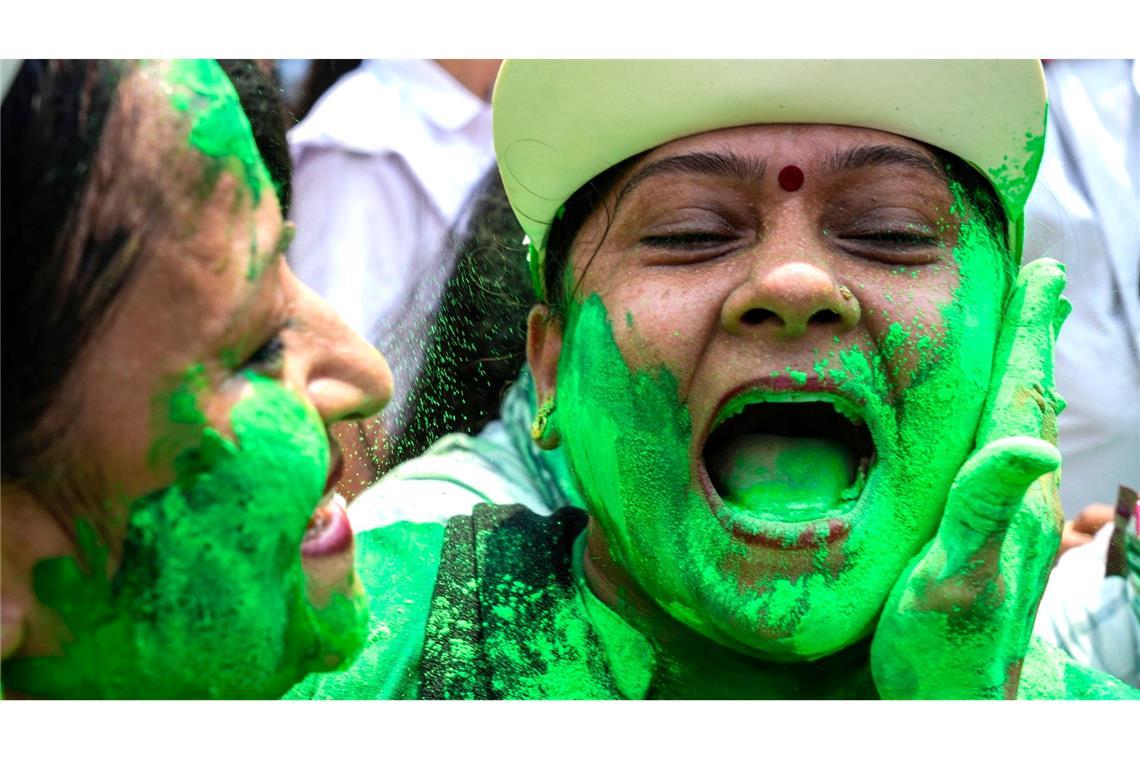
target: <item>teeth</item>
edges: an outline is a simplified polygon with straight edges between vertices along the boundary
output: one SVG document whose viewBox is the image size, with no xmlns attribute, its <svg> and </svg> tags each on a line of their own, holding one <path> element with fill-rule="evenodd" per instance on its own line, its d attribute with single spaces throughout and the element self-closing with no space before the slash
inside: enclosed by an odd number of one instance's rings
<svg viewBox="0 0 1140 760">
<path fill-rule="evenodd" d="M 343 509 L 347 509 L 347 504 L 345 498 L 334 490 L 324 495 L 315 507 L 314 511 L 320 510 L 330 505 L 337 505 Z"/>
<path fill-rule="evenodd" d="M 329 523 L 331 519 L 324 508 L 331 506 L 339 506 L 342 510 L 347 508 L 345 497 L 335 491 L 331 491 L 323 496 L 315 508 L 306 527 L 305 541 L 321 534 Z"/>
<path fill-rule="evenodd" d="M 870 458 L 864 455 L 860 460 L 853 482 L 841 492 L 840 497 L 843 501 L 849 501 L 858 498 L 863 489 L 870 464 Z"/>
<path fill-rule="evenodd" d="M 853 407 L 847 402 L 832 398 L 829 401 L 836 412 L 848 419 L 851 423 L 857 427 L 863 427 L 865 422 L 855 411 Z"/>
</svg>

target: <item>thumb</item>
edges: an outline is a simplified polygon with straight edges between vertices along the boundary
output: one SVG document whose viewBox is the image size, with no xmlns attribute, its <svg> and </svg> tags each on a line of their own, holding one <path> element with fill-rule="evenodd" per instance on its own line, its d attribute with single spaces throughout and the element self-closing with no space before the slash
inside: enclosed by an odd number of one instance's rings
<svg viewBox="0 0 1140 760">
<path fill-rule="evenodd" d="M 994 534 L 1003 532 L 1022 503 L 1031 484 L 1043 475 L 1057 469 L 1061 462 L 1060 454 L 1056 447 L 1038 438 L 1027 436 L 1015 436 L 998 439 L 986 445 L 969 458 L 959 472 L 950 490 L 944 523 L 951 522 L 977 539 L 983 540 Z"/>
</svg>

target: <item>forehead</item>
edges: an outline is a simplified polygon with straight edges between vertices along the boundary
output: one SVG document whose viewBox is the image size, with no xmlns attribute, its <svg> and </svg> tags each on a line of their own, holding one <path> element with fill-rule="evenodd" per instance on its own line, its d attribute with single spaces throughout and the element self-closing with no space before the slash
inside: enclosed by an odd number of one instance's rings
<svg viewBox="0 0 1140 760">
<path fill-rule="evenodd" d="M 247 218 L 251 210 L 259 220 L 264 214 L 272 218 L 278 207 L 272 184 L 236 91 L 221 68 L 214 61 L 174 61 L 143 64 L 124 81 L 118 93 L 119 123 L 125 126 L 130 138 L 117 138 L 122 171 L 115 183 L 134 198 L 136 208 L 163 209 L 147 218 L 132 217 L 169 241 L 204 237 L 216 232 L 232 239 L 239 230 L 234 221 Z M 193 252 L 208 258 L 213 254 L 226 255 L 225 245 L 193 245 Z"/>
<path fill-rule="evenodd" d="M 154 182 L 164 187 L 192 185 L 197 197 L 208 196 L 218 178 L 225 173 L 236 175 L 256 206 L 266 185 L 266 171 L 238 95 L 225 72 L 213 61 L 179 61 L 143 63 L 121 84 L 118 101 L 127 122 L 132 123 L 136 135 L 126 160 L 145 171 Z"/>
<path fill-rule="evenodd" d="M 933 160 L 935 156 L 928 146 L 907 138 L 880 130 L 834 125 L 808 124 L 755 125 L 717 130 L 681 138 L 657 147 L 644 155 L 634 166 L 632 171 L 661 159 L 689 153 L 728 151 L 739 154 L 750 154 L 758 157 L 800 162 L 820 168 L 836 156 L 855 149 L 874 146 L 888 146 L 917 152 Z"/>
</svg>

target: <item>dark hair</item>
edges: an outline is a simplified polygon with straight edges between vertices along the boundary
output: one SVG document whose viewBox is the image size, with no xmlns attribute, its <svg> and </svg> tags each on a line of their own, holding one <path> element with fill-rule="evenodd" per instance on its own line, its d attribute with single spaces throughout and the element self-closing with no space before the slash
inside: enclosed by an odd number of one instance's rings
<svg viewBox="0 0 1140 760">
<path fill-rule="evenodd" d="M 297 105 L 291 116 L 296 123 L 305 118 L 322 95 L 330 89 L 339 79 L 357 68 L 361 63 L 362 59 L 313 59 L 310 63 L 301 90 Z"/>
<path fill-rule="evenodd" d="M 216 61 L 230 79 L 236 91 L 242 108 L 250 123 L 253 137 L 270 176 L 277 194 L 283 217 L 287 217 L 291 200 L 291 187 L 292 167 L 286 135 L 288 124 L 282 97 L 282 90 L 275 71 L 271 68 L 252 60 L 220 60 Z"/>
<path fill-rule="evenodd" d="M 473 190 L 466 209 L 449 237 L 456 252 L 454 268 L 445 284 L 435 318 L 427 331 L 427 345 L 423 362 L 408 399 L 401 435 L 386 444 L 382 470 L 418 455 L 440 437 L 448 432 L 478 433 L 486 423 L 498 417 L 502 394 L 516 378 L 525 362 L 527 317 L 533 298 L 522 231 L 510 207 L 497 170 L 492 168 Z"/>
<path fill-rule="evenodd" d="M 554 221 L 549 232 L 543 274 L 546 285 L 547 302 L 555 316 L 562 317 L 577 286 L 565 280 L 571 248 L 584 223 L 634 164 L 645 154 L 640 153 L 609 168 L 578 189 L 567 201 Z M 1005 254 L 999 258 L 1007 294 L 1016 275 L 1016 262 L 1008 254 L 1006 232 L 1007 222 L 1003 207 L 991 183 L 980 173 L 956 155 L 928 145 L 946 171 L 949 178 L 961 187 L 963 198 L 980 217 Z"/>
<path fill-rule="evenodd" d="M 146 254 L 145 237 L 120 214 L 111 214 L 117 222 L 104 226 L 93 221 L 110 201 L 102 189 L 92 193 L 91 182 L 115 183 L 115 172 L 95 170 L 105 127 L 117 101 L 119 84 L 134 65 L 110 61 L 28 61 L 23 63 L 2 105 L 2 184 L 0 188 L 0 272 L 2 303 L 0 345 L 2 369 L 2 458 L 0 466 L 4 480 L 27 480 L 33 476 L 60 436 L 69 414 L 54 415 L 57 427 L 50 430 L 45 422 L 91 336 L 106 320 Z M 276 90 L 255 63 L 226 61 L 223 67 L 234 83 L 284 207 L 288 202 L 290 168 Z"/>
</svg>

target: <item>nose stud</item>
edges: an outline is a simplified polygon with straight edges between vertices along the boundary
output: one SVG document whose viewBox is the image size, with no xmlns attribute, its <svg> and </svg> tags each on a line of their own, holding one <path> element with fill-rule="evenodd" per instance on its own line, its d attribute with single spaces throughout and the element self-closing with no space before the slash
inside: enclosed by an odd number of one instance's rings
<svg viewBox="0 0 1140 760">
<path fill-rule="evenodd" d="M 786 165 L 778 174 L 777 178 L 779 186 L 787 192 L 794 192 L 801 188 L 804 181 L 804 173 L 800 168 L 794 165 Z"/>
</svg>

